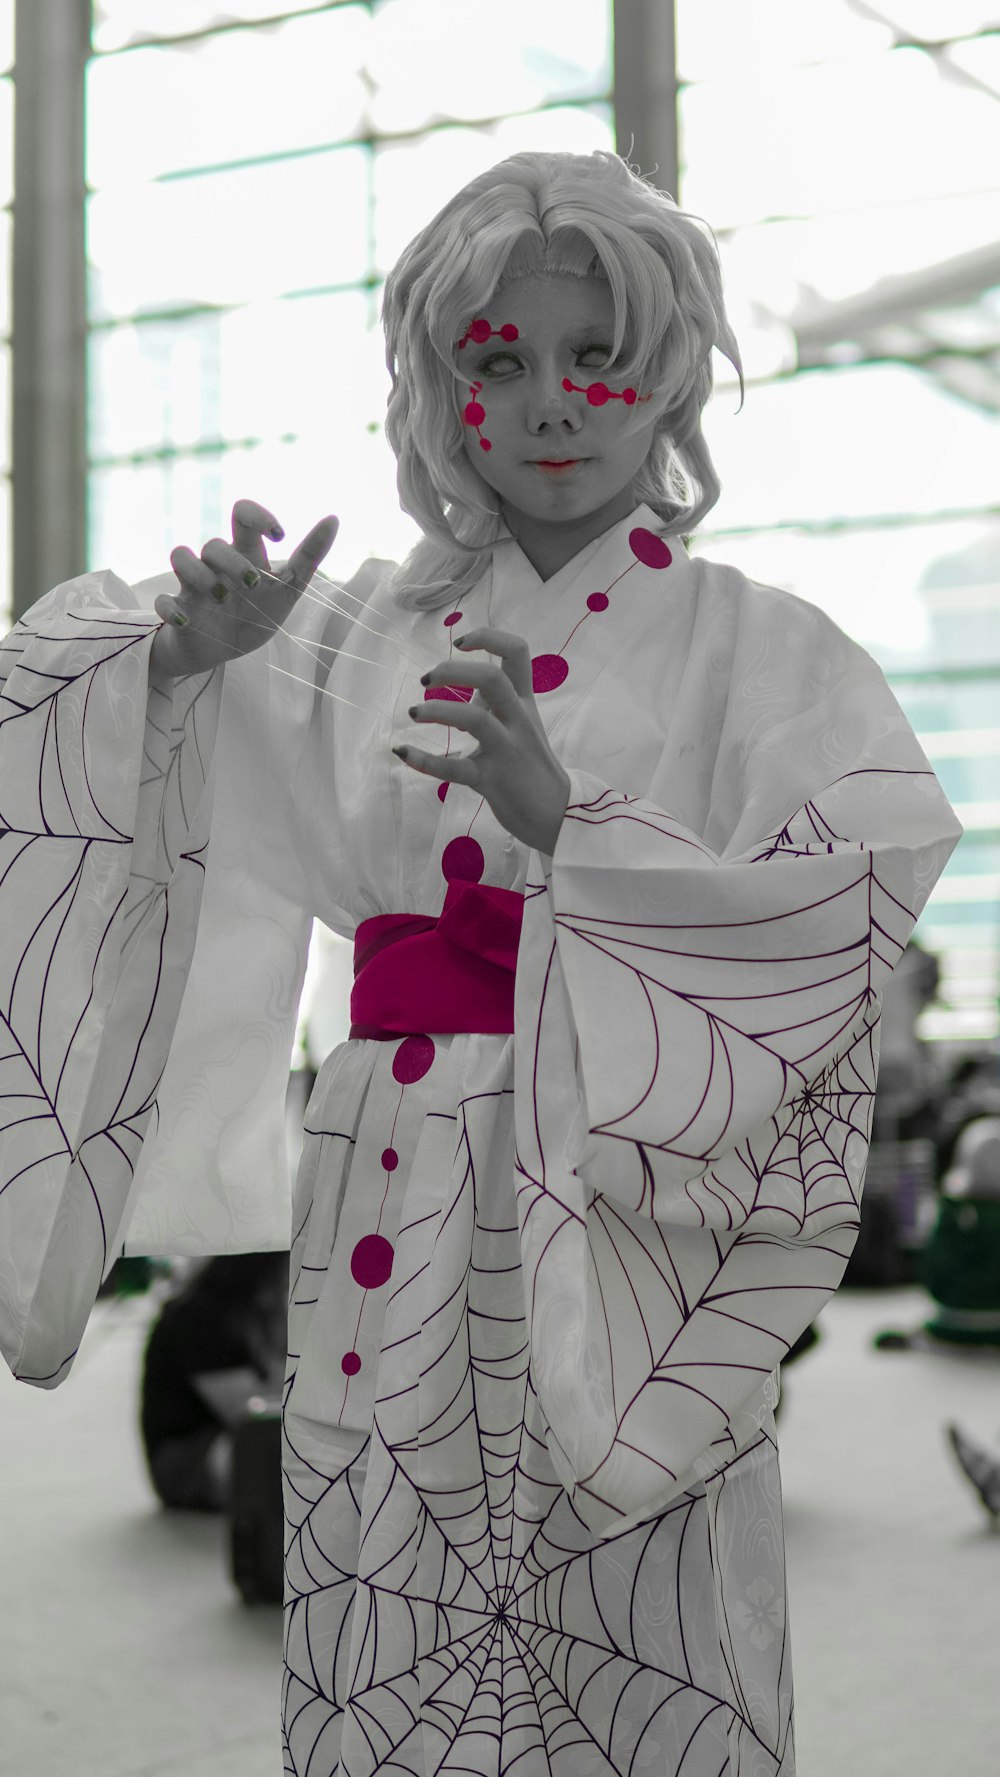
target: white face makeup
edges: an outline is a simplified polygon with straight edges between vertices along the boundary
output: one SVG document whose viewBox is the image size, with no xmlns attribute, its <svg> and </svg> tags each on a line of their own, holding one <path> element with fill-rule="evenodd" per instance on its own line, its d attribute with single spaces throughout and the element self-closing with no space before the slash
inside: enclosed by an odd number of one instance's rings
<svg viewBox="0 0 1000 1777">
<path fill-rule="evenodd" d="M 491 337 L 478 341 L 471 327 L 458 358 L 466 388 L 464 448 L 478 474 L 500 495 L 504 518 L 532 563 L 546 579 L 591 540 L 634 509 L 633 483 L 648 454 L 660 408 L 644 388 L 633 392 L 608 364 L 614 329 L 614 301 L 604 279 L 540 272 L 500 285 L 478 319 L 493 331 Z"/>
</svg>

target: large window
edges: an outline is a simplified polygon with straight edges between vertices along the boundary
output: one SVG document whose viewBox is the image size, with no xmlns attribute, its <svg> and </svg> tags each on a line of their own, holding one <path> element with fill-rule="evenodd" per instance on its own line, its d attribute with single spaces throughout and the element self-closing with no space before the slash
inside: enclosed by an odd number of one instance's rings
<svg viewBox="0 0 1000 1777">
<path fill-rule="evenodd" d="M 342 519 L 329 570 L 346 578 L 370 553 L 401 559 L 419 534 L 397 505 L 395 463 L 382 432 L 388 381 L 378 314 L 384 277 L 404 245 L 466 178 L 525 147 L 613 148 L 610 0 L 509 0 L 487 56 L 474 52 L 481 22 L 466 0 L 374 0 L 370 3 L 241 5 L 238 26 L 208 0 L 97 0 L 87 86 L 90 561 L 133 579 L 161 570 L 178 542 L 195 548 L 224 530 L 233 501 L 244 494 L 275 508 L 292 543 L 328 510 Z"/>
<path fill-rule="evenodd" d="M 111 566 L 131 581 L 166 568 L 171 548 L 224 532 L 234 499 L 251 494 L 277 509 L 291 544 L 328 510 L 342 519 L 329 570 L 346 579 L 369 553 L 401 559 L 417 533 L 399 509 L 383 422 L 388 381 L 378 316 L 384 276 L 403 245 L 465 178 L 520 147 L 613 147 L 616 115 L 626 147 L 633 115 L 656 152 L 632 155 L 646 173 L 672 156 L 669 0 L 507 0 L 483 49 L 484 10 L 462 0 L 245 0 L 94 0 L 85 81 L 86 326 L 67 299 L 60 337 L 72 372 L 81 325 L 87 344 L 87 567 Z M 715 228 L 748 382 L 745 407 L 723 358 L 705 424 L 724 492 L 691 547 L 820 604 L 880 662 L 966 830 L 914 933 L 941 961 L 941 994 L 919 1027 L 932 1040 L 995 1041 L 1000 1032 L 1000 517 L 994 466 L 1000 389 L 1000 256 L 995 233 L 1000 160 L 1000 41 L 989 0 L 757 0 L 675 0 L 680 157 L 675 196 Z M 10 281 L 12 0 L 0 0 L 0 574 L 5 602 L 10 590 Z M 29 602 L 51 583 L 33 563 L 18 596 Z M 48 496 L 27 513 L 44 538 Z"/>
<path fill-rule="evenodd" d="M 823 606 L 881 665 L 967 831 L 913 934 L 941 960 L 940 1002 L 923 1015 L 921 1033 L 930 1038 L 991 1039 L 1000 1031 L 1000 543 L 995 414 L 1000 406 L 1000 262 L 996 225 L 1000 163 L 1000 42 L 988 0 L 893 0 L 877 7 L 846 0 L 762 0 L 751 8 L 722 0 L 676 0 L 681 204 L 711 221 L 722 251 L 728 301 L 748 372 L 746 405 L 724 359 L 705 428 L 725 491 L 692 547 Z"/>
</svg>

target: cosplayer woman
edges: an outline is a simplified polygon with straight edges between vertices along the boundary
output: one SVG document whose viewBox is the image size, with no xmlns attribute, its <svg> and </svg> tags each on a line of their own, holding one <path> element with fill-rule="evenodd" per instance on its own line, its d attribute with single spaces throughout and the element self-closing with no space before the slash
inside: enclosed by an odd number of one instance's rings
<svg viewBox="0 0 1000 1777">
<path fill-rule="evenodd" d="M 173 551 L 173 573 L 131 588 L 105 569 L 58 587 L 29 611 L 6 642 L 1 767 L 5 1078 L 3 1337 L 14 1373 L 43 1387 L 66 1376 L 101 1279 L 116 1254 L 292 1249 L 283 1450 L 286 1515 L 285 1770 L 301 1777 L 454 1771 L 552 1777 L 761 1777 L 794 1772 L 792 1681 L 774 1409 L 781 1360 L 838 1285 L 856 1237 L 877 1067 L 881 990 L 962 831 L 876 663 L 813 604 L 686 553 L 685 539 L 719 494 L 700 426 L 716 346 L 739 368 L 711 232 L 605 153 L 518 155 L 469 183 L 415 239 L 385 284 L 389 417 L 401 501 L 424 535 L 403 568 L 373 560 L 344 588 L 315 576 L 337 526 L 324 518 L 276 572 L 263 541 L 281 534 L 274 512 L 245 499 L 234 507 L 232 541 Z M 281 1109 L 312 917 L 355 941 L 351 1034 L 319 1071 L 289 1206 Z"/>
</svg>

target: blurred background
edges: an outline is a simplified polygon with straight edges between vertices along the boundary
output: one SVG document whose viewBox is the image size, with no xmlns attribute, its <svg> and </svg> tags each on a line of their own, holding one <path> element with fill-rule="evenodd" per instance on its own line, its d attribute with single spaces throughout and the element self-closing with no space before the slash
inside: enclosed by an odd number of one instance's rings
<svg viewBox="0 0 1000 1777">
<path fill-rule="evenodd" d="M 264 500 L 295 540 L 327 510 L 342 520 L 326 572 L 345 581 L 368 555 L 401 559 L 418 535 L 399 507 L 383 421 L 388 381 L 378 314 L 384 275 L 413 233 L 471 176 L 518 149 L 616 150 L 715 230 L 747 380 L 746 402 L 721 355 L 705 427 L 724 491 L 690 548 L 819 604 L 880 663 L 965 829 L 887 991 L 876 1123 L 861 1237 L 845 1283 L 795 1360 L 780 1412 L 801 1777 L 996 1776 L 1000 1539 L 943 1441 L 944 1422 L 965 1417 L 1000 1464 L 1000 535 L 1000 12 L 976 0 L 506 0 L 495 8 L 464 0 L 0 0 L 0 634 L 47 589 L 87 569 L 109 567 L 131 582 L 166 569 L 171 548 L 225 533 L 236 497 Z M 277 1777 L 280 1611 L 268 1595 L 270 1483 L 280 1280 L 248 1254 L 250 1346 L 205 1351 L 206 1329 L 225 1320 L 212 1267 L 124 1260 L 109 1280 L 70 1384 L 53 1397 L 0 1380 L 0 1773 Z M 150 1340 L 180 1297 L 204 1344 L 196 1395 L 219 1498 L 176 1502 L 149 1447 Z M 316 925 L 291 1066 L 287 1136 L 293 1161 L 312 1077 L 349 1026 L 350 948 Z M 261 1463 L 244 1423 L 247 1515 L 236 1524 L 232 1454 L 239 1420 L 255 1416 Z"/>
</svg>

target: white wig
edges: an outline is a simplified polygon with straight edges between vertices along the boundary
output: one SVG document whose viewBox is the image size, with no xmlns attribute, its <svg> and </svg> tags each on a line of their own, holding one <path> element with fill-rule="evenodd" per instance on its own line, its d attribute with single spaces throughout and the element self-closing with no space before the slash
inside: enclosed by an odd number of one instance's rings
<svg viewBox="0 0 1000 1777">
<path fill-rule="evenodd" d="M 469 394 L 456 349 L 471 320 L 484 314 L 497 286 L 510 278 L 546 271 L 604 278 L 613 294 L 616 320 L 611 355 L 618 375 L 664 398 L 650 450 L 635 483 L 636 503 L 646 503 L 661 519 L 664 535 L 689 533 L 715 505 L 721 488 L 702 433 L 701 415 L 713 385 L 711 350 L 717 346 L 736 368 L 743 394 L 742 359 L 725 310 L 717 245 L 712 230 L 632 171 L 617 154 L 600 150 L 588 155 L 555 152 L 519 153 L 478 176 L 456 194 L 406 248 L 385 283 L 382 316 L 391 381 L 385 431 L 396 458 L 400 506 L 418 522 L 424 534 L 394 578 L 394 597 L 403 608 L 430 610 L 452 603 L 480 579 L 491 547 L 506 530 L 497 493 L 478 475 L 464 449 L 462 407 Z"/>
</svg>

